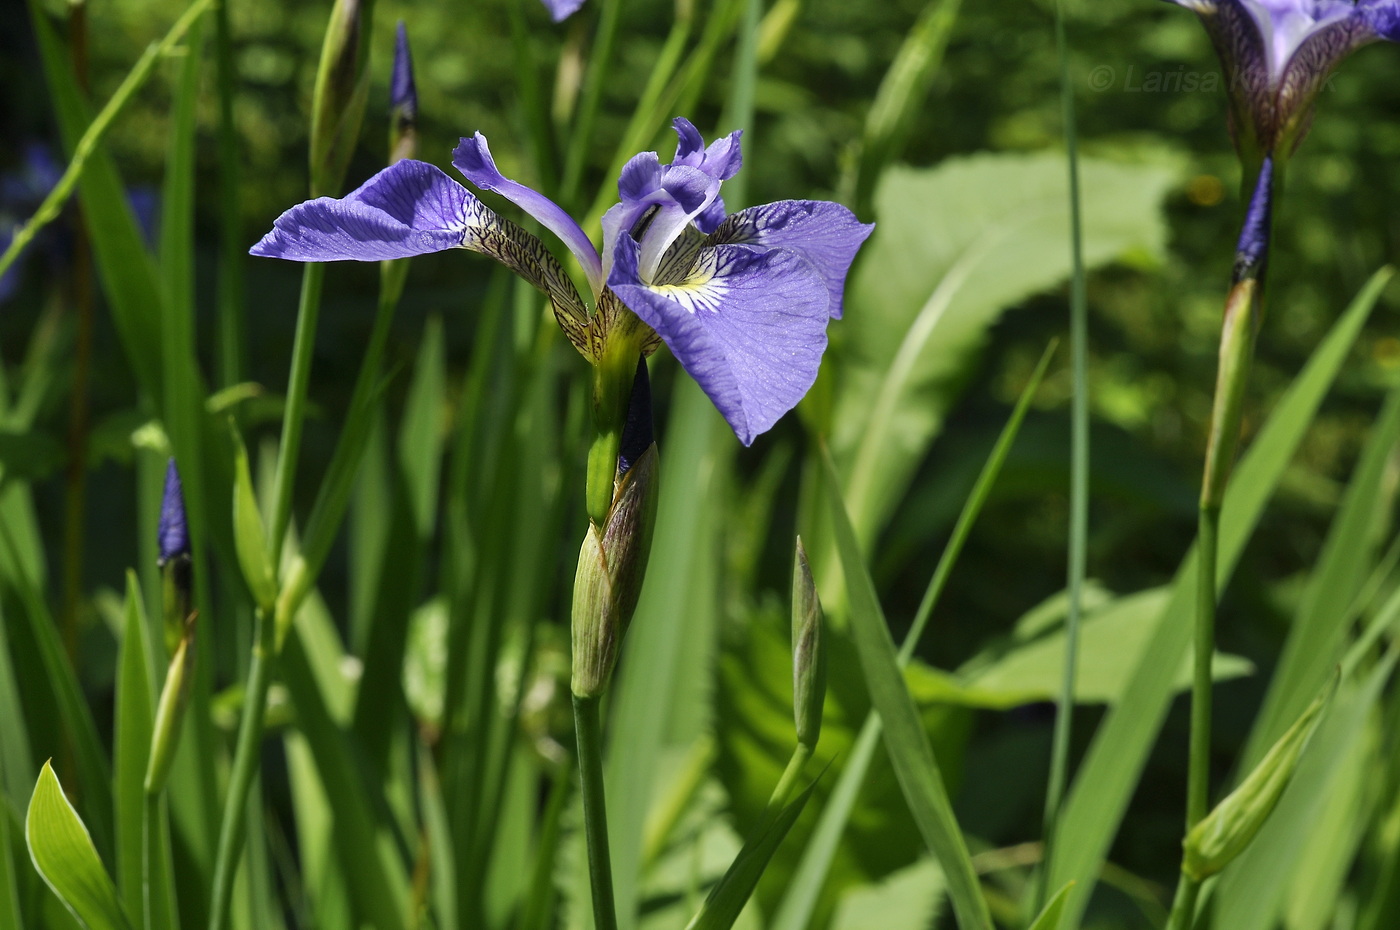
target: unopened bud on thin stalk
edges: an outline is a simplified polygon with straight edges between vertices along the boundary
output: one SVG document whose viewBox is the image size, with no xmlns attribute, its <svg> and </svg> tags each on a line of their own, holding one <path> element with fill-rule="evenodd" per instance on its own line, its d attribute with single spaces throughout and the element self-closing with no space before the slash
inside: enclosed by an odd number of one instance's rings
<svg viewBox="0 0 1400 930">
<path fill-rule="evenodd" d="M 359 135 L 368 93 L 368 36 L 372 15 L 373 0 L 335 0 L 323 43 L 313 95 L 310 146 L 311 191 L 313 196 L 332 195 L 338 191 Z"/>
<path fill-rule="evenodd" d="M 164 629 L 167 650 L 173 650 L 183 634 L 186 620 L 191 615 L 191 550 L 187 516 L 182 493 L 182 483 L 174 458 L 169 458 L 158 527 L 158 562 L 162 576 Z"/>
<path fill-rule="evenodd" d="M 623 638 L 637 604 L 649 556 L 658 495 L 658 453 L 653 437 L 650 389 L 645 360 L 638 361 L 617 456 L 612 502 L 601 526 L 591 521 L 580 552 L 573 597 L 572 628 L 573 665 L 572 688 L 574 694 L 585 699 L 601 695 L 609 682 Z"/>
<path fill-rule="evenodd" d="M 1206 463 L 1201 498 L 1202 508 L 1216 509 L 1220 507 L 1239 441 L 1244 398 L 1255 341 L 1262 315 L 1264 277 L 1266 273 L 1271 232 L 1272 203 L 1275 187 L 1275 172 L 1272 160 L 1266 158 L 1263 163 L 1242 229 L 1223 319 L 1216 390 L 1206 453 Z"/>
<path fill-rule="evenodd" d="M 796 545 L 792 597 L 792 635 L 794 694 L 794 712 L 798 743 L 810 749 L 816 746 L 820 734 L 826 685 L 826 657 L 823 639 L 823 611 L 815 586 L 806 552 L 799 536 Z"/>
<path fill-rule="evenodd" d="M 390 112 L 389 163 L 417 156 L 417 135 L 416 130 L 418 106 L 412 59 L 405 24 L 401 19 L 397 26 L 395 55 L 391 79 Z"/>
<path fill-rule="evenodd" d="M 194 648 L 193 616 L 184 634 L 176 646 L 157 708 L 147 769 L 143 786 L 148 795 L 157 795 L 164 789 L 179 740 L 193 672 Z"/>
<path fill-rule="evenodd" d="M 1200 881 L 1219 872 L 1242 852 L 1256 836 L 1274 809 L 1296 770 L 1302 753 L 1319 724 L 1322 712 L 1335 692 L 1338 676 L 1334 675 L 1331 682 L 1275 744 L 1248 777 L 1187 835 L 1184 841 L 1185 853 L 1182 868 L 1191 878 Z"/>
</svg>

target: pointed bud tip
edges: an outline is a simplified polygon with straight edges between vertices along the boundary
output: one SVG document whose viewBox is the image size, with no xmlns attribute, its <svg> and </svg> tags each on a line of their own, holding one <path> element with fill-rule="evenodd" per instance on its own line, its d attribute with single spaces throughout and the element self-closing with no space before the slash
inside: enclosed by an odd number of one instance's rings
<svg viewBox="0 0 1400 930">
<path fill-rule="evenodd" d="M 158 531 L 159 565 L 163 566 L 173 559 L 191 554 L 187 517 L 182 492 L 182 483 L 174 457 L 168 460 Z"/>
<path fill-rule="evenodd" d="M 645 357 L 641 356 L 638 361 L 628 405 L 628 409 L 620 443 L 617 474 L 619 478 L 629 470 L 654 443 L 654 430 L 651 393 L 648 370 Z"/>
<path fill-rule="evenodd" d="M 397 26 L 395 54 L 391 83 L 390 106 L 396 117 L 405 118 L 410 122 L 417 116 L 417 98 L 414 78 L 412 57 L 404 21 L 400 20 Z"/>
</svg>

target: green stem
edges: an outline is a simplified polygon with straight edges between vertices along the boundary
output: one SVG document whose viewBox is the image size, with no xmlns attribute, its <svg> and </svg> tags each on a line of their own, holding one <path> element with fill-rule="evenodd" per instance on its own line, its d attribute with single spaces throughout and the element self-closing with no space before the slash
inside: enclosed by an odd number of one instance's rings
<svg viewBox="0 0 1400 930">
<path fill-rule="evenodd" d="M 1085 281 L 1079 171 L 1073 85 L 1070 76 L 1064 5 L 1061 1 L 1056 10 L 1056 39 L 1059 50 L 1063 121 L 1067 150 L 1071 237 L 1072 279 L 1070 307 L 1071 364 L 1074 388 L 1071 403 L 1071 464 L 1068 573 L 1067 581 L 1069 600 L 1066 621 L 1066 644 L 1060 692 L 1057 698 L 1052 743 L 1051 763 L 1043 819 L 1044 859 L 1035 884 L 1034 908 L 1038 913 L 1045 904 L 1049 889 L 1046 884 L 1054 850 L 1059 813 L 1068 779 L 1068 761 L 1077 670 L 1083 582 L 1085 578 L 1088 523 L 1089 422 L 1087 368 L 1087 303 Z"/>
<path fill-rule="evenodd" d="M 1197 901 L 1201 885 L 1198 881 L 1182 873 L 1167 925 L 1167 930 L 1190 930 L 1194 924 Z"/>
<path fill-rule="evenodd" d="M 575 695 L 573 700 L 580 778 L 592 896 L 595 930 L 616 930 L 617 926 L 612 880 L 604 794 L 599 698 L 581 698 Z"/>
<path fill-rule="evenodd" d="M 234 61 L 227 1 L 216 6 L 216 67 L 219 118 L 217 135 L 218 143 L 220 202 L 220 254 L 217 283 L 217 302 L 219 321 L 218 384 L 227 387 L 239 382 L 242 376 L 244 348 L 244 294 L 241 270 L 247 248 L 241 236 L 239 141 L 235 124 L 235 97 L 238 77 Z"/>
<path fill-rule="evenodd" d="M 789 762 L 771 796 L 762 818 L 760 830 L 765 828 L 785 807 L 801 774 L 812 754 L 813 748 L 800 742 L 794 750 Z"/>
<path fill-rule="evenodd" d="M 246 799 L 257 769 L 262 741 L 266 700 L 270 684 L 275 645 L 275 625 L 272 618 L 257 610 L 255 617 L 255 642 L 244 696 L 243 711 L 230 781 L 220 827 L 210 911 L 209 930 L 224 930 L 228 924 L 229 904 L 246 825 Z"/>
<path fill-rule="evenodd" d="M 280 565 L 282 546 L 290 520 L 292 495 L 306 405 L 306 401 L 325 266 L 320 263 L 309 263 L 304 267 L 282 430 L 274 481 L 274 510 L 270 527 L 269 550 L 274 569 Z"/>
<path fill-rule="evenodd" d="M 1212 700 L 1212 663 L 1217 595 L 1216 584 L 1217 543 L 1220 513 L 1219 506 L 1203 503 L 1199 511 L 1198 548 L 1197 611 L 1195 624 L 1186 827 L 1189 832 L 1208 813 Z"/>
</svg>

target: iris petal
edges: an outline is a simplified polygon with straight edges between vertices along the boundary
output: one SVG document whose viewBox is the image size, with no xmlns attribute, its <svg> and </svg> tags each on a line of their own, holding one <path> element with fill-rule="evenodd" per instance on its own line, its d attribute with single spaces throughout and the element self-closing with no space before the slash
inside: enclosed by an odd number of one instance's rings
<svg viewBox="0 0 1400 930">
<path fill-rule="evenodd" d="M 595 293 L 600 290 L 603 277 L 601 259 L 592 242 L 573 218 L 549 198 L 520 183 L 504 177 L 495 165 L 484 136 L 478 132 L 471 138 L 462 138 L 454 152 L 453 165 L 478 188 L 497 192 L 514 203 L 561 239 L 579 261 Z"/>
<path fill-rule="evenodd" d="M 826 327 L 830 317 L 828 290 L 822 276 L 803 255 L 788 249 L 759 250 L 736 245 L 719 245 L 702 252 L 688 280 L 675 285 L 648 287 L 638 278 L 639 245 L 627 236 L 620 241 L 609 285 L 619 298 L 660 336 L 688 373 L 697 381 L 746 446 L 798 403 L 814 382 L 827 341 Z"/>
<path fill-rule="evenodd" d="M 584 0 L 541 0 L 555 23 L 560 22 L 576 12 L 583 4 Z"/>
<path fill-rule="evenodd" d="M 254 255 L 299 261 L 384 260 L 436 252 L 462 245 L 468 229 L 485 224 L 489 211 L 467 190 L 431 164 L 404 159 L 383 170 L 343 199 L 317 198 L 288 209 L 275 221 L 273 229 L 249 251 Z"/>
<path fill-rule="evenodd" d="M 831 202 L 788 200 L 746 209 L 728 218 L 710 238 L 711 243 L 725 243 L 763 248 L 781 248 L 795 251 L 804 256 L 821 275 L 829 292 L 831 317 L 839 319 L 842 313 L 845 278 L 859 248 L 874 228 L 872 224 L 862 224 L 849 209 Z"/>
</svg>

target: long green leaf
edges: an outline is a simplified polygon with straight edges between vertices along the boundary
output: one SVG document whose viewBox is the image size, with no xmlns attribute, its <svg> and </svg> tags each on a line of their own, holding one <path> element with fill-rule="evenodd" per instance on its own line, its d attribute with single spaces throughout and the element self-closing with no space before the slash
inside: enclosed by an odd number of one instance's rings
<svg viewBox="0 0 1400 930">
<path fill-rule="evenodd" d="M 1029 930 L 1059 930 L 1069 893 L 1074 884 L 1070 883 L 1062 887 L 1047 903 L 1039 915 L 1031 925 Z"/>
<path fill-rule="evenodd" d="M 880 737 L 881 718 L 872 711 L 865 720 L 791 882 L 772 924 L 773 930 L 802 930 L 808 926 L 846 825 L 853 811 Z M 910 630 L 899 652 L 900 665 L 908 663 L 967 539 L 999 475 L 1055 349 L 1053 342 L 1046 350 L 996 442 L 969 495 L 927 587 Z"/>
<path fill-rule="evenodd" d="M 1194 549 L 1178 570 L 1171 597 L 1149 646 L 1132 677 L 1130 687 L 1097 730 L 1063 810 L 1059 837 L 1061 849 L 1050 869 L 1050 886 L 1076 881 L 1066 912 L 1071 926 L 1077 924 L 1166 713 L 1175 687 L 1174 675 L 1189 647 L 1195 573 Z M 1392 272 L 1387 267 L 1375 274 L 1327 336 L 1270 417 L 1239 464 L 1224 503 L 1218 576 L 1223 590 L 1267 502 Z"/>
<path fill-rule="evenodd" d="M 946 875 L 949 895 L 961 928 L 992 928 L 991 917 L 929 740 L 904 681 L 886 619 L 860 553 L 859 543 L 841 497 L 839 478 L 830 457 L 825 455 L 825 485 L 828 495 L 836 543 L 850 598 L 850 626 L 868 691 L 885 729 L 885 743 L 910 812 Z"/>
<path fill-rule="evenodd" d="M 109 877 L 85 826 L 67 799 L 50 765 L 46 762 L 42 769 L 30 802 L 26 823 L 26 837 L 33 863 L 44 880 L 69 910 L 90 930 L 132 930 Z"/>
<path fill-rule="evenodd" d="M 687 926 L 687 930 L 730 930 L 751 896 L 769 862 L 812 796 L 816 786 L 815 780 L 780 812 L 771 824 L 747 841 L 723 876 L 711 891 L 701 909 Z"/>
<path fill-rule="evenodd" d="M 1352 608 L 1378 555 L 1380 536 L 1388 524 L 1388 474 L 1393 452 L 1400 437 L 1400 388 L 1392 390 L 1373 427 L 1313 572 L 1299 614 L 1290 628 L 1287 641 L 1241 760 L 1240 771 L 1249 771 L 1323 683 L 1340 655 L 1353 613 Z"/>
</svg>

